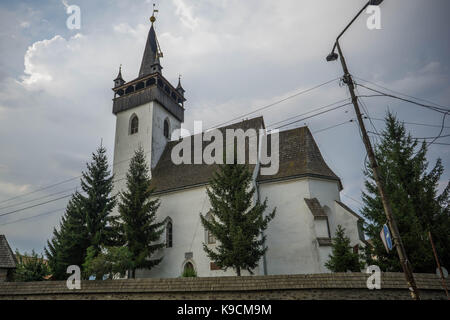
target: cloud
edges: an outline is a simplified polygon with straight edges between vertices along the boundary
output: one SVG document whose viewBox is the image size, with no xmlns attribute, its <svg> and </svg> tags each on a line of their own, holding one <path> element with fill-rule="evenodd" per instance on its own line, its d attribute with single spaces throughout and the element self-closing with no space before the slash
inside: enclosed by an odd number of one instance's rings
<svg viewBox="0 0 450 320">
<path fill-rule="evenodd" d="M 15 195 L 26 192 L 30 189 L 30 185 L 19 185 L 12 183 L 5 183 L 0 181 L 0 190 L 2 190 L 2 193 L 6 195 Z M 1 172 L 2 168 L 6 168 L 6 166 L 4 166 L 0 165 L 0 170 Z"/>
<path fill-rule="evenodd" d="M 77 33 L 66 28 L 64 8 L 44 3 L 37 5 L 23 2 L 15 9 L 1 9 L 0 14 L 0 123 L 0 171 L 1 175 L 0 200 L 24 192 L 78 175 L 102 137 L 112 161 L 115 119 L 111 112 L 113 93 L 111 89 L 120 64 L 124 78 L 128 81 L 137 77 L 146 39 L 150 25 L 151 1 L 137 2 L 110 1 L 108 6 L 91 1 L 80 2 L 83 18 L 82 29 Z M 260 0 L 174 0 L 161 2 L 155 27 L 164 56 L 162 60 L 164 76 L 175 85 L 180 72 L 187 99 L 185 127 L 191 128 L 194 120 L 203 120 L 205 128 L 233 118 L 343 74 L 339 63 L 326 63 L 325 59 L 337 34 L 361 5 L 361 0 L 336 1 Z M 450 98 L 448 50 L 435 48 L 447 38 L 448 20 L 443 9 L 411 0 L 383 2 L 381 31 L 368 31 L 363 14 L 341 41 L 351 73 L 399 91 L 447 105 Z M 365 152 L 354 123 L 314 135 L 327 162 L 343 181 L 346 193 L 359 200 L 362 183 L 362 170 Z M 255 114 L 264 116 L 267 125 L 347 97 L 349 91 L 336 82 Z M 33 231 L 33 223 L 10 224 L 0 231 L 13 238 L 13 245 L 29 250 L 42 247 L 59 219 L 57 215 L 36 220 L 39 227 Z M 366 99 L 370 116 L 382 118 L 388 104 L 405 121 L 439 123 L 440 117 L 418 108 L 384 99 Z M 354 118 L 352 108 L 344 109 L 304 121 L 314 131 Z M 448 178 L 448 148 L 431 146 L 430 163 L 438 156 L 442 156 L 446 170 L 444 179 Z M 433 132 L 426 128 L 410 127 L 414 134 L 428 136 Z M 61 202 L 52 207 L 42 207 L 37 214 L 65 205 Z M 441 0 L 440 6 L 449 6 Z M 61 1 L 66 8 L 69 2 Z"/>
</svg>

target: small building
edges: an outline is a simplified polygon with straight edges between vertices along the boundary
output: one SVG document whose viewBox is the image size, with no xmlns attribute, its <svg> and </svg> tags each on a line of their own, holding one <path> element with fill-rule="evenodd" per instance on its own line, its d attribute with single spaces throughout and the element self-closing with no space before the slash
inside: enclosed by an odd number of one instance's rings
<svg viewBox="0 0 450 320">
<path fill-rule="evenodd" d="M 13 273 L 17 265 L 17 261 L 8 243 L 5 235 L 0 235 L 0 282 L 4 282 L 12 279 Z"/>
</svg>

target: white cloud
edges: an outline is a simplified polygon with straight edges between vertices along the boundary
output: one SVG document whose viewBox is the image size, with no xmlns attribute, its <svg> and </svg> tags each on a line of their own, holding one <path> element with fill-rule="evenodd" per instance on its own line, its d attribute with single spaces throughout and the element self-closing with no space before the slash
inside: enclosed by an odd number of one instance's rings
<svg viewBox="0 0 450 320">
<path fill-rule="evenodd" d="M 12 183 L 8 183 L 2 182 L 0 180 L 0 190 L 2 190 L 2 194 L 7 195 L 15 195 L 20 194 L 26 192 L 30 189 L 30 184 L 20 185 Z M 2 170 L 2 168 L 6 168 L 6 166 L 2 165 L 0 165 L 0 170 Z"/>
</svg>

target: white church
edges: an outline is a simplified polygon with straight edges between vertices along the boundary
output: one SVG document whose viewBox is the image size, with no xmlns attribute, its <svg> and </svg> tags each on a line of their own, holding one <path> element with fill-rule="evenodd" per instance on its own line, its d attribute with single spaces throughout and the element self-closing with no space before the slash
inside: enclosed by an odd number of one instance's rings
<svg viewBox="0 0 450 320">
<path fill-rule="evenodd" d="M 136 277 L 149 277 L 162 278 L 179 277 L 185 268 L 193 268 L 199 277 L 214 276 L 231 276 L 236 274 L 231 268 L 224 272 L 209 259 L 202 247 L 204 243 L 213 248 L 217 245 L 214 237 L 205 230 L 200 222 L 199 214 L 209 216 L 211 207 L 206 191 L 207 184 L 218 164 L 174 164 L 171 158 L 171 151 L 179 141 L 171 141 L 172 131 L 180 129 L 184 119 L 184 90 L 179 82 L 176 88 L 163 76 L 160 61 L 161 54 L 153 24 L 155 19 L 153 15 L 138 77 L 131 81 L 124 81 L 120 71 L 114 83 L 113 113 L 116 117 L 113 171 L 115 177 L 124 177 L 128 169 L 130 159 L 139 145 L 143 147 L 151 168 L 152 184 L 161 203 L 157 213 L 159 221 L 165 221 L 165 232 L 161 238 L 166 247 L 156 254 L 163 257 L 162 262 L 151 270 L 136 270 Z M 340 179 L 326 164 L 307 126 L 279 132 L 279 171 L 272 175 L 262 175 L 260 164 L 249 166 L 253 172 L 253 184 L 256 189 L 255 196 L 262 200 L 268 199 L 268 211 L 276 207 L 277 213 L 265 232 L 267 251 L 254 271 L 255 275 L 305 274 L 330 272 L 325 265 L 331 250 L 331 241 L 339 224 L 345 228 L 354 250 L 365 244 L 361 226 L 362 218 L 341 202 L 340 192 L 343 188 Z M 262 116 L 229 125 L 225 128 L 258 130 L 266 128 Z M 116 179 L 115 192 L 125 189 L 125 179 Z M 242 275 L 250 275 L 245 271 Z"/>
</svg>

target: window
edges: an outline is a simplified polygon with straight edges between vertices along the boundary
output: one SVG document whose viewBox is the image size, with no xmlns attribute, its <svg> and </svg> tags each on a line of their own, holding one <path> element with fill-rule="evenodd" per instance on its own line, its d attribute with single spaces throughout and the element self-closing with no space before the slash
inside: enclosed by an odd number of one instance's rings
<svg viewBox="0 0 450 320">
<path fill-rule="evenodd" d="M 134 134 L 138 132 L 139 122 L 138 117 L 135 115 L 133 115 L 130 122 L 130 134 Z"/>
<path fill-rule="evenodd" d="M 191 262 L 187 262 L 184 266 L 184 271 L 193 271 L 195 270 L 193 264 Z"/>
<path fill-rule="evenodd" d="M 206 236 L 207 244 L 214 244 L 216 243 L 216 239 L 214 235 L 208 230 L 206 230 Z M 212 220 L 212 216 L 211 212 L 208 212 L 207 216 L 206 214 L 206 218 L 209 222 L 210 221 Z"/>
<path fill-rule="evenodd" d="M 169 121 L 170 120 L 166 119 L 165 118 L 164 123 L 163 133 L 166 138 L 169 138 Z"/>
<path fill-rule="evenodd" d="M 173 244 L 173 243 L 172 222 L 169 220 L 166 224 L 166 248 L 171 248 Z"/>
</svg>

